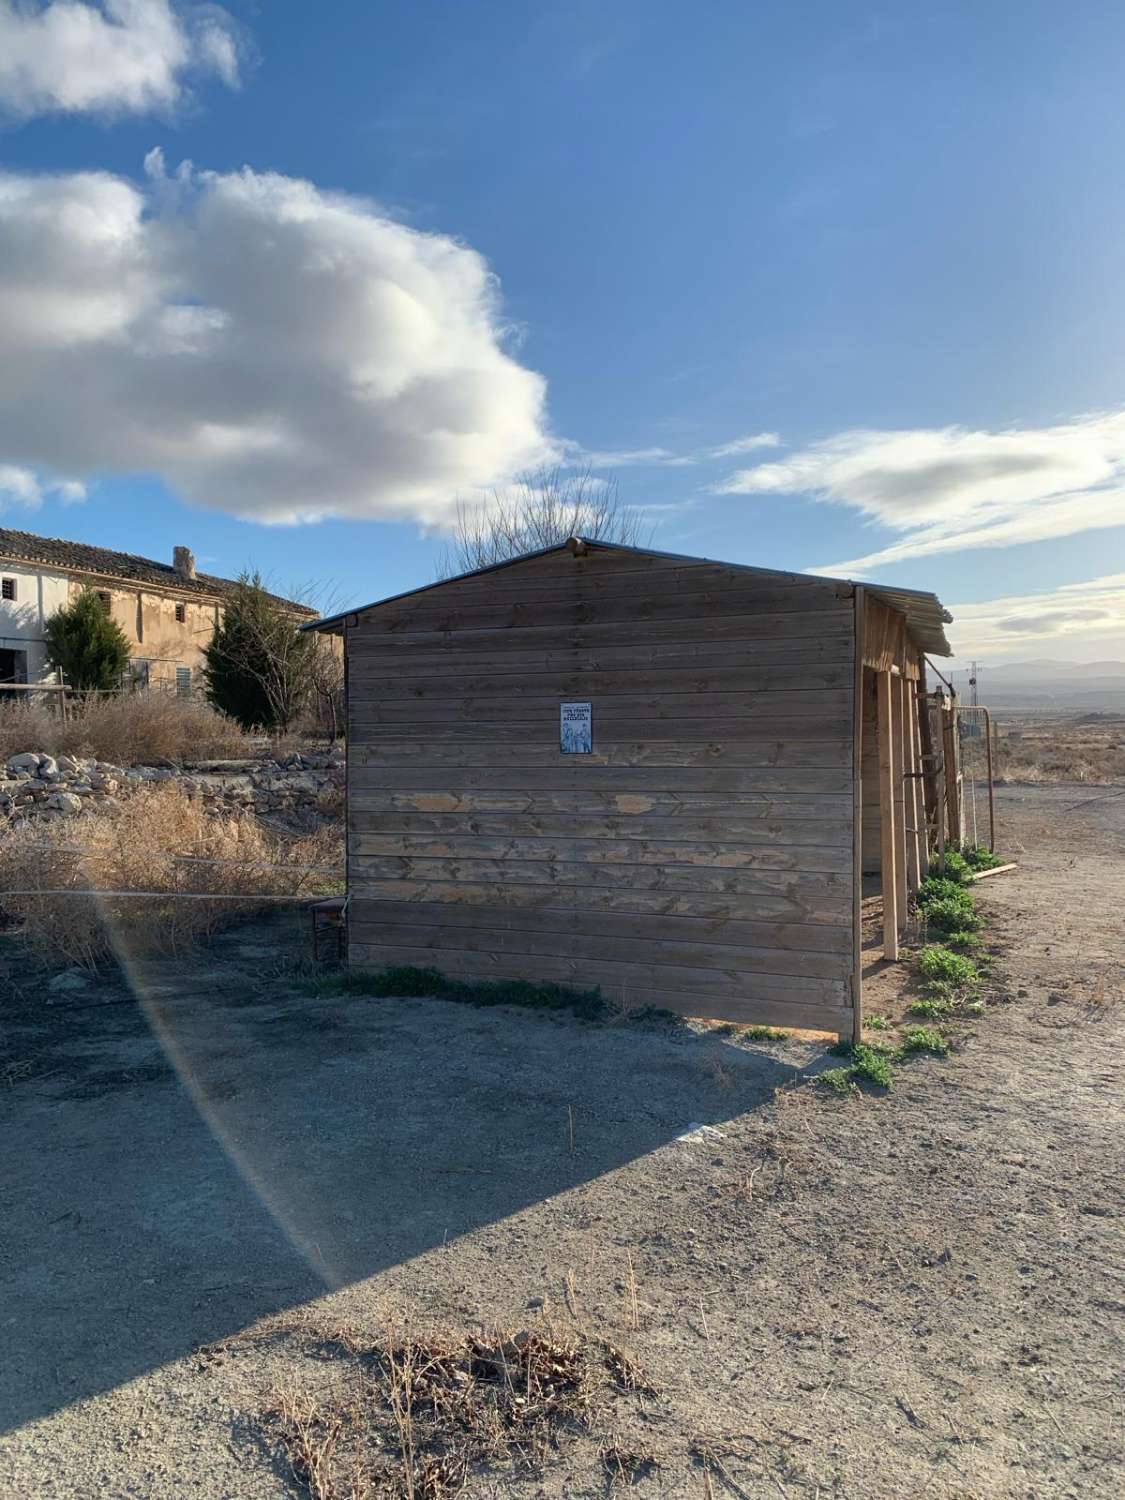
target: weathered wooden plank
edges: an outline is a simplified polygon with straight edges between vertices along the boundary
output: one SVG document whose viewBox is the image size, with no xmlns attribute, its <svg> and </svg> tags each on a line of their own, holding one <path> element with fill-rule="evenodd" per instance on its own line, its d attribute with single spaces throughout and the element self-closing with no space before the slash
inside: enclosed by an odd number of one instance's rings
<svg viewBox="0 0 1125 1500">
<path fill-rule="evenodd" d="M 518 882 L 522 888 L 576 886 L 606 900 L 621 893 L 684 893 L 723 897 L 734 902 L 753 902 L 774 895 L 797 903 L 802 920 L 835 920 L 847 911 L 850 896 L 850 876 L 834 872 L 786 871 L 756 867 L 731 869 L 694 865 L 593 864 L 582 861 L 521 860 L 510 858 L 447 858 L 364 854 L 359 847 L 363 835 L 351 836 L 350 872 L 360 884 L 371 880 L 468 884 Z"/>
<path fill-rule="evenodd" d="M 582 767 L 695 768 L 797 768 L 819 770 L 848 767 L 851 749 L 845 740 L 804 740 L 760 738 L 728 743 L 679 744 L 673 741 L 600 741 L 593 754 L 581 757 Z M 351 742 L 349 750 L 351 768 L 371 766 L 434 768 L 440 772 L 441 767 L 492 769 L 515 768 L 537 770 L 580 759 L 561 756 L 556 742 L 513 743 L 509 737 L 486 741 L 436 743 L 430 738 L 388 737 L 369 742 Z"/>
<path fill-rule="evenodd" d="M 512 950 L 461 948 L 436 943 L 399 943 L 383 941 L 375 929 L 349 928 L 349 959 L 356 948 L 381 955 L 376 961 L 384 966 L 398 965 L 436 968 L 447 975 L 466 974 L 511 978 L 547 979 L 588 987 L 601 985 L 608 998 L 620 999 L 623 984 L 638 1003 L 650 1003 L 641 997 L 647 987 L 696 993 L 700 1001 L 750 996 L 797 1005 L 826 1005 L 849 1010 L 846 981 L 838 979 L 701 968 L 581 955 L 533 954 Z M 469 929 L 459 929 L 461 935 L 469 936 Z M 411 929 L 421 936 L 425 929 Z"/>
<path fill-rule="evenodd" d="M 470 837 L 626 840 L 644 845 L 654 840 L 697 843 L 713 840 L 737 841 L 749 848 L 764 845 L 851 848 L 852 819 L 780 819 L 725 817 L 703 818 L 688 814 L 677 818 L 565 814 L 476 813 L 369 812 L 363 806 L 359 793 L 349 796 L 348 828 L 358 833 L 432 835 L 444 838 Z"/>
<path fill-rule="evenodd" d="M 381 663 L 386 674 L 400 674 L 407 665 L 411 679 L 475 674 L 512 676 L 561 671 L 682 671 L 697 667 L 709 671 L 718 668 L 763 664 L 794 669 L 806 665 L 837 665 L 851 662 L 851 638 L 848 632 L 834 631 L 816 635 L 772 640 L 717 640 L 703 643 L 683 641 L 588 648 L 570 646 L 538 649 L 478 650 L 442 648 L 419 649 L 412 637 L 402 638 L 384 635 L 354 651 L 355 660 L 375 671 Z"/>
<path fill-rule="evenodd" d="M 359 615 L 359 629 L 373 633 L 518 628 L 531 624 L 571 626 L 644 620 L 664 621 L 710 615 L 763 614 L 798 611 L 831 614 L 841 611 L 841 601 L 833 590 L 818 586 L 803 587 L 781 586 L 773 588 L 755 587 L 726 587 L 703 591 L 663 591 L 656 587 L 651 593 L 611 590 L 588 600 L 538 600 L 532 596 L 520 601 L 445 606 L 439 593 L 383 605 Z"/>
<path fill-rule="evenodd" d="M 626 723 L 629 717 L 652 722 L 671 720 L 679 725 L 689 713 L 697 722 L 748 719 L 765 722 L 773 718 L 801 718 L 848 712 L 848 729 L 850 734 L 851 683 L 845 688 L 750 692 L 708 691 L 589 695 L 593 700 L 599 720 Z M 427 697 L 420 693 L 411 697 L 383 700 L 353 673 L 349 685 L 355 700 L 349 707 L 349 719 L 361 728 L 369 722 L 382 725 L 395 720 L 419 725 L 432 723 L 458 728 L 465 722 L 519 720 L 552 722 L 556 730 L 559 700 L 570 695 L 569 689 L 540 681 L 536 692 Z"/>
<path fill-rule="evenodd" d="M 432 951 L 390 948 L 377 944 L 349 942 L 349 962 L 353 969 L 377 972 L 390 966 L 438 967 L 446 977 L 465 979 L 525 979 L 566 984 L 583 988 L 600 987 L 607 1000 L 628 1010 L 651 1005 L 684 1015 L 807 1030 L 835 1032 L 851 1029 L 851 1010 L 843 1005 L 807 1003 L 799 997 L 777 999 L 770 983 L 760 986 L 750 983 L 737 994 L 716 997 L 690 985 L 681 989 L 657 986 L 631 976 L 628 965 L 583 964 L 578 960 L 537 959 L 534 973 L 520 972 L 510 963 L 493 963 L 481 954 L 444 954 L 439 967 Z"/>
<path fill-rule="evenodd" d="M 526 932 L 549 937 L 556 947 L 533 950 L 570 953 L 579 934 L 585 952 L 587 937 L 627 940 L 660 950 L 662 962 L 665 952 L 684 944 L 719 949 L 754 950 L 756 964 L 759 953 L 767 951 L 804 955 L 830 955 L 833 961 L 826 967 L 791 970 L 797 973 L 826 974 L 833 978 L 850 966 L 851 933 L 830 925 L 665 914 L 655 924 L 648 914 L 596 910 L 584 911 L 578 929 L 557 920 L 567 912 L 550 907 L 498 903 L 424 902 L 381 899 L 358 887 L 351 893 L 348 916 L 353 924 L 378 926 L 380 931 L 417 925 L 429 928 L 468 927 L 474 932 Z M 724 951 L 719 960 L 726 966 L 736 961 Z"/>
<path fill-rule="evenodd" d="M 831 793 L 846 792 L 851 781 L 847 770 L 760 766 L 711 769 L 700 766 L 639 768 L 588 764 L 586 757 L 555 754 L 556 765 L 528 770 L 518 766 L 442 767 L 436 779 L 433 768 L 422 764 L 415 767 L 349 764 L 349 790 L 433 790 L 437 780 L 442 791 L 512 790 L 533 792 L 563 790 L 578 786 L 587 791 L 638 793 L 685 791 L 708 792 L 741 792 L 760 791 Z"/>
<path fill-rule="evenodd" d="M 441 652 L 474 654 L 484 652 L 575 649 L 594 650 L 609 647 L 772 641 L 826 636 L 850 629 L 851 609 L 843 604 L 834 610 L 731 614 L 725 613 L 668 620 L 588 622 L 566 625 L 528 622 L 520 627 L 397 631 L 370 631 L 358 626 L 349 630 L 348 652 L 353 657 L 393 650 L 404 654 Z"/>
<path fill-rule="evenodd" d="M 756 666 L 738 665 L 670 669 L 558 670 L 551 673 L 499 672 L 461 672 L 421 678 L 384 659 L 371 658 L 353 663 L 352 682 L 356 691 L 370 693 L 382 715 L 385 705 L 400 699 L 420 704 L 435 701 L 444 707 L 469 701 L 516 703 L 579 695 L 609 702 L 621 697 L 644 698 L 656 703 L 689 695 L 712 700 L 720 713 L 728 702 L 738 705 L 745 694 L 784 694 L 787 704 L 804 699 L 809 693 L 846 689 L 849 703 L 852 684 L 852 663 Z"/>
<path fill-rule="evenodd" d="M 553 863 L 564 862 L 695 865 L 729 869 L 759 867 L 764 869 L 844 872 L 850 869 L 850 847 L 748 845 L 743 842 L 682 842 L 606 839 L 487 838 L 473 835 L 451 835 L 355 833 L 349 841 L 350 851 L 360 855 L 400 855 L 424 858 L 546 860 Z"/>
<path fill-rule="evenodd" d="M 573 559 L 568 567 L 518 568 L 450 580 L 441 585 L 440 593 L 416 594 L 410 602 L 437 604 L 445 608 L 482 603 L 541 603 L 578 598 L 593 600 L 626 592 L 638 597 L 650 596 L 655 592 L 673 592 L 691 595 L 719 590 L 756 590 L 773 594 L 785 589 L 806 592 L 811 588 L 829 591 L 836 599 L 847 586 L 836 581 L 815 582 L 808 575 L 784 574 L 753 575 L 728 564 L 711 562 L 679 563 L 669 561 L 644 567 L 596 564 L 591 567 Z M 392 601 L 378 608 L 401 609 L 407 601 Z"/>
<path fill-rule="evenodd" d="M 897 961 L 899 950 L 899 930 L 897 899 L 895 814 L 895 755 L 893 737 L 893 701 L 894 687 L 890 670 L 876 673 L 881 849 L 881 883 L 883 906 L 884 957 L 891 961 Z"/>
<path fill-rule="evenodd" d="M 594 544 L 584 554 L 574 555 L 561 549 L 522 559 L 512 565 L 470 575 L 463 580 L 502 583 L 527 577 L 547 582 L 557 578 L 575 575 L 617 577 L 651 577 L 671 571 L 704 571 L 718 569 L 730 574 L 732 580 L 745 584 L 757 582 L 772 587 L 788 583 L 806 587 L 815 582 L 837 589 L 848 586 L 842 579 L 816 579 L 807 573 L 736 564 L 726 560 L 681 556 L 636 550 L 622 551 L 600 547 Z"/>
<path fill-rule="evenodd" d="M 546 866 L 563 872 L 579 872 L 569 884 L 562 878 L 536 883 L 503 884 L 503 879 L 521 880 L 520 870 L 545 867 L 497 865 L 490 873 L 496 877 L 493 883 L 473 883 L 473 866 L 429 861 L 397 861 L 359 858 L 352 860 L 349 888 L 354 897 L 410 904 L 519 907 L 551 911 L 567 920 L 588 912 L 617 912 L 643 916 L 672 916 L 741 922 L 779 922 L 806 925 L 825 925 L 850 937 L 850 893 L 845 890 L 829 893 L 794 884 L 795 896 L 759 890 L 753 893 L 689 892 L 664 889 L 640 889 L 631 881 L 625 886 L 597 884 L 587 879 L 578 881 L 586 866 Z M 454 877 L 447 880 L 429 879 L 388 878 L 394 866 L 418 867 L 438 865 Z"/>
<path fill-rule="evenodd" d="M 649 820 L 713 817 L 826 820 L 850 819 L 851 805 L 847 794 L 832 796 L 803 794 L 662 792 L 658 793 L 589 791 L 583 787 L 566 791 L 538 792 L 524 790 L 469 792 L 440 790 L 440 775 L 431 789 L 403 791 L 354 786 L 350 805 L 354 811 L 391 813 L 452 814 L 592 815 Z"/>
<path fill-rule="evenodd" d="M 822 1001 L 840 998 L 839 985 L 850 976 L 850 956 L 804 950 L 748 947 L 705 941 L 638 939 L 615 935 L 603 937 L 583 929 L 577 948 L 574 935 L 550 923 L 537 929 L 397 922 L 383 918 L 369 923 L 349 909 L 349 925 L 359 942 L 375 942 L 428 949 L 478 952 L 488 955 L 511 954 L 530 961 L 541 956 L 569 958 L 577 952 L 587 960 L 643 965 L 657 975 L 665 969 L 697 974 L 697 984 L 726 992 L 748 974 L 789 979 L 809 987 L 801 991 L 809 998 Z"/>
<path fill-rule="evenodd" d="M 595 703 L 593 732 L 595 748 L 603 739 L 613 742 L 632 737 L 686 744 L 719 744 L 747 739 L 803 737 L 807 740 L 847 740 L 850 736 L 850 712 L 803 710 L 803 717 L 778 717 L 760 710 L 734 718 L 650 719 L 618 708 L 609 713 Z M 552 709 L 541 709 L 534 715 L 523 713 L 492 720 L 465 718 L 455 724 L 433 720 L 417 722 L 395 717 L 378 721 L 370 711 L 353 710 L 349 715 L 349 738 L 372 743 L 383 737 L 398 738 L 411 729 L 437 740 L 468 743 L 476 739 L 493 739 L 504 734 L 521 740 L 537 738 L 558 745 L 558 699 Z M 585 759 L 560 755 L 559 759 Z"/>
</svg>

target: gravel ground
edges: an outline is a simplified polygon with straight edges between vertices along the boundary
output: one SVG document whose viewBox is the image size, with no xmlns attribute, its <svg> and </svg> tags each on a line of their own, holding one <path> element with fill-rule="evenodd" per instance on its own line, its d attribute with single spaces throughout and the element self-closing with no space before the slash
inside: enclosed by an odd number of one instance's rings
<svg viewBox="0 0 1125 1500">
<path fill-rule="evenodd" d="M 132 966 L 129 986 L 100 984 L 44 1005 L 44 991 L 5 950 L 3 1159 L 0 1165 L 1 1494 L 39 1497 L 200 1495 L 245 1500 L 303 1493 L 255 1420 L 275 1389 L 334 1391 L 356 1375 L 346 1355 L 327 1359 L 320 1331 L 345 1324 L 363 1338 L 399 1316 L 461 1329 L 579 1325 L 630 1349 L 660 1391 L 608 1400 L 593 1435 L 572 1435 L 537 1473 L 477 1473 L 467 1494 L 560 1497 L 606 1494 L 602 1447 L 611 1439 L 653 1460 L 634 1485 L 637 1496 L 1006 1497 L 1119 1497 L 1125 1490 L 1120 1435 L 1125 1343 L 1122 1076 L 1125 793 L 1087 786 L 1000 789 L 1002 844 L 1022 865 L 978 887 L 1001 958 L 992 1004 L 949 1057 L 904 1066 L 890 1095 L 840 1098 L 810 1081 L 834 1060 L 816 1038 L 753 1044 L 685 1028 L 584 1025 L 565 1018 L 416 1001 L 308 1000 L 287 989 L 289 928 L 265 925 L 230 934 L 197 964 Z M 870 955 L 868 986 L 873 1012 L 900 1014 L 906 978 Z M 263 1318 L 273 1337 L 245 1336 Z"/>
</svg>

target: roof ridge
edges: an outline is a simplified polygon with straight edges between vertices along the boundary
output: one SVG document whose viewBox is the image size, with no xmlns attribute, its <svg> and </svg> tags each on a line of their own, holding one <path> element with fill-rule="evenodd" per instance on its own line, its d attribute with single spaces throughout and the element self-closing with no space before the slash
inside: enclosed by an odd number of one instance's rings
<svg viewBox="0 0 1125 1500">
<path fill-rule="evenodd" d="M 351 606 L 303 625 L 302 630 L 322 630 L 338 624 L 350 616 L 410 598 L 453 583 L 461 582 L 567 549 L 572 541 L 582 542 L 586 548 L 660 558 L 669 561 L 720 567 L 753 574 L 802 580 L 814 585 L 844 585 L 851 588 L 862 587 L 871 595 L 907 617 L 908 623 L 920 632 L 924 615 L 933 637 L 923 648 L 934 654 L 948 656 L 953 654 L 942 628 L 953 618 L 934 592 L 922 590 L 912 590 L 855 579 L 739 563 L 697 555 L 670 553 L 649 547 L 640 547 L 579 535 L 559 542 L 363 604 Z"/>
<path fill-rule="evenodd" d="M 0 527 L 0 555 L 14 562 L 33 563 L 116 578 L 132 583 L 177 588 L 185 592 L 221 598 L 230 594 L 239 581 L 200 571 L 191 579 L 179 574 L 172 563 L 166 563 L 140 554 L 60 537 L 50 537 L 16 528 Z M 316 609 L 271 592 L 271 596 L 301 613 L 316 617 Z"/>
</svg>

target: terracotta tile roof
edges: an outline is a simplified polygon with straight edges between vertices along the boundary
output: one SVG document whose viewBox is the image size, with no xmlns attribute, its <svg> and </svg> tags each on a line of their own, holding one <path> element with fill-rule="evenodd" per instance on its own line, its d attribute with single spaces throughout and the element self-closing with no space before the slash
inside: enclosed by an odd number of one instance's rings
<svg viewBox="0 0 1125 1500">
<path fill-rule="evenodd" d="M 63 539 L 44 537 L 14 529 L 0 528 L 0 558 L 73 572 L 91 573 L 100 577 L 167 588 L 189 593 L 221 598 L 229 596 L 236 586 L 235 581 L 199 572 L 191 580 L 179 574 L 172 565 L 136 555 Z M 296 611 L 311 618 L 315 617 L 316 611 L 294 602 L 281 599 Z"/>
</svg>

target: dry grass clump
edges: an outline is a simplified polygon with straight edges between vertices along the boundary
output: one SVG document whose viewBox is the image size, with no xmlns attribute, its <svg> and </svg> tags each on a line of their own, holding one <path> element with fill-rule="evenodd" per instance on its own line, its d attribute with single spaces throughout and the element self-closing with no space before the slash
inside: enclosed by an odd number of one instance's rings
<svg viewBox="0 0 1125 1500">
<path fill-rule="evenodd" d="M 48 959 L 94 968 L 114 951 L 136 955 L 175 954 L 205 939 L 220 926 L 246 915 L 267 895 L 321 894 L 339 889 L 340 879 L 321 871 L 342 864 L 337 833 L 329 827 L 297 839 L 284 839 L 248 814 L 225 817 L 210 814 L 172 783 L 142 789 L 119 806 L 115 814 L 92 812 L 71 820 L 23 823 L 0 838 L 0 908 L 20 922 L 26 942 Z M 141 897 L 59 895 L 64 889 L 156 893 Z M 198 899 L 201 893 L 246 899 Z M 30 891 L 43 894 L 1 894 Z"/>
<path fill-rule="evenodd" d="M 28 751 L 89 756 L 118 765 L 157 760 L 177 761 L 248 756 L 253 747 L 236 723 L 202 701 L 157 691 L 107 697 L 90 697 L 83 703 L 70 705 L 65 724 L 56 708 L 34 703 L 0 703 L 0 760 Z"/>
<path fill-rule="evenodd" d="M 1001 724 L 999 734 L 996 775 L 1014 782 L 1033 784 L 1067 782 L 1113 783 L 1125 780 L 1125 716 L 1092 714 L 1068 718 L 1062 717 L 1008 721 Z"/>
<path fill-rule="evenodd" d="M 48 750 L 56 741 L 60 724 L 54 713 L 40 704 L 24 701 L 0 701 L 0 763 L 5 762 L 12 756 L 30 751 Z"/>
<path fill-rule="evenodd" d="M 594 1432 L 603 1400 L 614 1392 L 652 1392 L 628 1356 L 605 1341 L 582 1334 L 545 1328 L 477 1337 L 465 1334 L 417 1334 L 408 1328 L 395 1330 L 369 1346 L 352 1336 L 332 1341 L 353 1362 L 355 1377 L 346 1390 L 318 1398 L 290 1389 L 276 1393 L 263 1417 L 265 1435 L 277 1446 L 302 1492 L 313 1500 L 450 1500 L 462 1490 L 473 1470 L 481 1468 L 533 1470 L 569 1436 Z M 641 1463 L 641 1455 L 621 1452 L 622 1468 Z M 305 1350 L 324 1359 L 322 1346 Z"/>
</svg>

